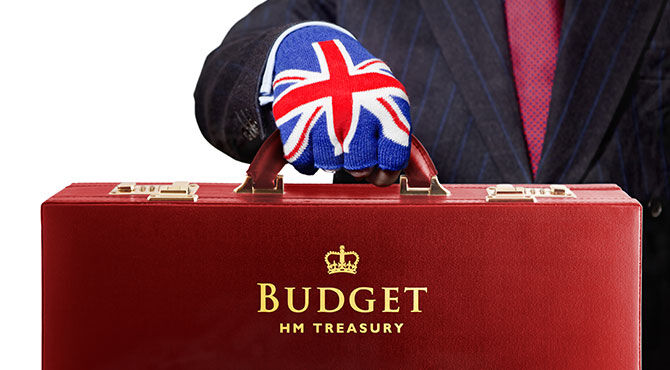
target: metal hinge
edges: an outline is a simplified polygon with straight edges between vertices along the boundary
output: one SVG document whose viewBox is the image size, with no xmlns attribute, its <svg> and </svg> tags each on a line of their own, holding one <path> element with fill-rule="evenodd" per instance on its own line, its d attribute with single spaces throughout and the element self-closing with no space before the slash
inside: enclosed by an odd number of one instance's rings
<svg viewBox="0 0 670 370">
<path fill-rule="evenodd" d="M 431 177 L 430 186 L 425 188 L 421 187 L 410 187 L 409 185 L 408 178 L 404 175 L 400 175 L 400 195 L 428 195 L 449 196 L 450 192 L 439 183 L 437 176 Z"/>
<path fill-rule="evenodd" d="M 117 185 L 110 191 L 109 195 L 147 195 L 147 200 L 152 201 L 197 201 L 198 197 L 197 192 L 199 185 L 186 182 L 175 182 L 171 185 L 163 184 L 140 184 L 125 182 Z"/>
<path fill-rule="evenodd" d="M 260 188 L 256 188 L 254 184 L 251 176 L 246 176 L 245 181 L 233 190 L 235 193 L 248 194 L 284 194 L 284 188 L 283 175 L 278 175 L 275 179 L 275 184 L 274 188 L 264 189 Z"/>
<path fill-rule="evenodd" d="M 528 187 L 516 186 L 509 184 L 501 184 L 487 188 L 486 202 L 536 202 L 538 197 L 551 198 L 576 198 L 575 194 L 566 185 L 550 185 L 547 187 Z"/>
</svg>

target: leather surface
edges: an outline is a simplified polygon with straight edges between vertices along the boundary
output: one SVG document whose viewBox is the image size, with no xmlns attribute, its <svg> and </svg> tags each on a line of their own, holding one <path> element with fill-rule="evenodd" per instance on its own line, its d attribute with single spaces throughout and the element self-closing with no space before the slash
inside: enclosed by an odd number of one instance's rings
<svg viewBox="0 0 670 370">
<path fill-rule="evenodd" d="M 279 135 L 279 131 L 275 131 L 267 138 L 255 156 L 246 173 L 253 179 L 255 187 L 263 189 L 270 189 L 275 187 L 275 178 L 287 162 L 284 156 L 281 140 Z M 408 178 L 409 185 L 415 187 L 429 187 L 431 177 L 436 176 L 437 171 L 427 151 L 417 138 L 412 135 L 410 157 L 405 173 Z"/>
<path fill-rule="evenodd" d="M 56 195 L 42 206 L 43 266 L 43 369 L 206 369 L 288 367 L 293 368 L 638 368 L 640 361 L 640 206 L 614 185 L 573 185 L 577 198 L 569 200 L 543 200 L 537 204 L 484 203 L 485 185 L 447 185 L 453 197 L 397 196 L 397 185 L 382 190 L 370 185 L 288 185 L 285 196 L 232 194 L 233 184 L 200 184 L 198 203 L 149 203 L 144 196 L 107 196 L 114 184 L 75 184 Z M 402 323 L 401 333 L 314 333 L 314 323 L 386 323 Z M 323 256 L 343 245 L 360 256 L 356 274 L 328 274 Z M 344 292 L 346 299 L 340 312 L 319 314 L 317 287 L 334 287 Z M 277 312 L 259 313 L 260 295 L 258 283 L 274 283 L 280 304 Z M 303 314 L 288 311 L 285 287 L 296 287 L 296 308 L 304 305 L 301 287 L 311 287 L 309 308 Z M 356 313 L 350 306 L 348 293 L 359 287 L 373 287 L 374 293 L 360 292 L 355 303 L 366 308 L 366 299 L 375 299 L 374 313 Z M 383 287 L 399 287 L 397 313 L 384 312 Z M 412 295 L 401 291 L 406 287 L 427 287 L 427 292 L 420 294 L 420 312 L 412 312 Z M 280 323 L 304 323 L 304 334 L 280 333 Z M 335 294 L 327 296 L 328 307 L 334 306 Z"/>
</svg>

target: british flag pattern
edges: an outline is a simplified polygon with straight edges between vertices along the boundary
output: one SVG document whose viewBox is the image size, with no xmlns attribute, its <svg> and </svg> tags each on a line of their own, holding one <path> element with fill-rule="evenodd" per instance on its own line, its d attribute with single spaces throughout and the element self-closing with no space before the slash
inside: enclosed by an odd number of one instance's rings
<svg viewBox="0 0 670 370">
<path fill-rule="evenodd" d="M 353 39 L 344 37 L 309 42 L 323 34 L 310 37 L 303 32 L 302 36 L 283 41 L 278 54 L 273 81 L 273 114 L 283 142 L 285 158 L 302 173 L 313 173 L 316 169 L 335 170 L 342 168 L 354 170 L 375 166 L 389 170 L 398 170 L 404 167 L 409 156 L 411 125 L 409 111 L 409 100 L 402 84 L 393 76 L 389 67 L 382 60 L 375 58 Z M 280 50 L 292 46 L 294 50 Z M 286 58 L 293 54 L 294 60 Z"/>
</svg>

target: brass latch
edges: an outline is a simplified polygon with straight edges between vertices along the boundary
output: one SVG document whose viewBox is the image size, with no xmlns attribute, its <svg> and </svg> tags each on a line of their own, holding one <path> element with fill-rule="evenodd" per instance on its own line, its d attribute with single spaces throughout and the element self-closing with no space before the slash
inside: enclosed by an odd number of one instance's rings
<svg viewBox="0 0 670 370">
<path fill-rule="evenodd" d="M 487 188 L 486 202 L 536 202 L 538 197 L 553 198 L 576 198 L 575 194 L 569 188 L 564 185 L 550 185 L 547 187 L 528 187 L 516 186 L 509 184 L 501 184 Z"/>
<path fill-rule="evenodd" d="M 199 185 L 186 182 L 175 182 L 171 185 L 161 184 L 140 184 L 125 182 L 116 186 L 109 194 L 112 195 L 147 195 L 147 200 L 152 201 L 197 201 L 198 197 L 197 192 Z"/>
</svg>

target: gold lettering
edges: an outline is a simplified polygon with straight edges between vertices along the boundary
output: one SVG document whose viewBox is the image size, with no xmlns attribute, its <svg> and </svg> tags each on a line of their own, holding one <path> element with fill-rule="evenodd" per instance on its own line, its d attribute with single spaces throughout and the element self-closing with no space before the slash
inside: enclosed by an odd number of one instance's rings
<svg viewBox="0 0 670 370">
<path fill-rule="evenodd" d="M 413 299 L 413 307 L 411 311 L 412 312 L 422 312 L 420 308 L 419 301 L 419 292 L 423 291 L 427 293 L 427 287 L 406 287 L 403 292 L 412 291 Z"/>
<path fill-rule="evenodd" d="M 326 323 L 325 326 L 325 333 L 331 333 L 332 335 L 333 331 L 333 324 L 331 323 Z"/>
<path fill-rule="evenodd" d="M 287 293 L 287 303 L 288 307 L 292 312 L 297 313 L 301 313 L 306 311 L 309 305 L 309 293 L 310 287 L 303 287 L 304 295 L 304 307 L 299 310 L 294 307 L 294 293 L 295 287 L 286 287 Z"/>
<path fill-rule="evenodd" d="M 356 328 L 354 323 L 350 323 L 348 326 L 346 333 L 348 334 L 354 332 L 352 333 L 357 333 Z"/>
<path fill-rule="evenodd" d="M 388 287 L 381 287 L 384 291 L 384 310 L 381 312 L 399 312 L 399 307 L 394 308 L 396 309 L 391 309 L 391 302 L 395 302 L 397 304 L 398 300 L 398 296 L 392 297 L 391 295 L 391 291 L 398 292 L 399 288 L 395 287 L 392 288 Z"/>
<path fill-rule="evenodd" d="M 318 313 L 334 313 L 340 311 L 346 303 L 345 293 L 340 289 L 333 287 L 315 287 L 319 292 L 319 304 Z M 375 291 L 373 287 L 358 287 L 349 292 L 348 302 L 353 311 L 360 313 L 370 313 L 375 312 L 375 304 L 377 299 L 374 295 Z M 304 313 L 310 308 L 310 294 L 312 287 L 285 287 L 286 292 L 287 306 L 292 313 Z M 280 301 L 277 296 L 277 287 L 271 283 L 257 283 L 260 289 L 260 300 L 258 312 L 269 313 L 277 311 L 280 306 Z M 396 313 L 400 312 L 399 296 L 401 287 L 382 287 L 383 292 L 383 313 Z M 410 313 L 422 313 L 420 301 L 421 292 L 428 293 L 428 287 L 405 287 L 401 293 L 411 292 L 412 306 Z M 296 307 L 296 303 L 300 306 L 300 300 L 295 298 L 297 288 L 302 290 L 303 302 L 301 307 Z M 359 298 L 361 291 L 365 291 L 369 297 Z M 337 298 L 337 302 L 334 302 L 333 293 Z M 366 302 L 362 306 L 358 304 L 362 301 Z"/>
<path fill-rule="evenodd" d="M 397 329 L 397 333 L 400 333 L 401 331 L 401 329 L 404 324 L 402 323 L 394 323 L 394 325 L 395 325 Z"/>
<path fill-rule="evenodd" d="M 344 324 L 342 323 L 337 323 L 336 325 L 336 329 L 337 333 L 344 333 Z"/>
<path fill-rule="evenodd" d="M 367 305 L 367 309 L 364 310 L 359 307 L 356 302 L 356 295 L 359 291 L 363 290 L 368 291 L 371 295 L 374 294 L 373 288 L 367 287 L 360 287 L 355 289 L 350 293 L 349 300 L 350 305 L 354 311 L 362 313 L 371 313 L 374 309 L 374 305 L 375 299 L 366 299 Z"/>
<path fill-rule="evenodd" d="M 339 311 L 343 307 L 345 300 L 344 295 L 340 289 L 329 287 L 316 287 L 319 291 L 320 301 L 320 309 L 316 312 L 323 313 L 333 313 Z M 336 293 L 338 297 L 338 304 L 336 308 L 332 309 L 327 309 L 325 301 L 326 291 L 331 291 Z"/>
<path fill-rule="evenodd" d="M 319 333 L 320 328 L 322 324 L 323 323 L 319 323 L 315 322 L 316 323 L 313 323 L 314 328 L 315 326 L 315 332 L 318 333 Z"/>
<path fill-rule="evenodd" d="M 389 323 L 384 323 L 383 326 L 383 332 L 385 333 L 389 333 L 393 332 L 391 330 L 391 324 Z"/>
<path fill-rule="evenodd" d="M 304 323 L 284 323 L 280 323 L 280 333 L 304 333 Z M 291 324 L 292 324 L 292 328 L 291 329 Z"/>
<path fill-rule="evenodd" d="M 379 333 L 380 329 L 380 323 L 370 323 L 370 332 L 373 333 Z M 376 324 L 376 329 L 375 327 Z"/>
<path fill-rule="evenodd" d="M 268 283 L 257 283 L 260 287 L 260 308 L 258 312 L 272 312 L 276 311 L 279 306 L 279 301 L 274 295 L 276 292 L 276 288 L 274 284 Z M 272 309 L 267 310 L 267 301 L 268 299 L 272 301 Z M 267 293 L 268 286 L 270 289 L 270 293 Z"/>
<path fill-rule="evenodd" d="M 367 333 L 368 327 L 367 329 L 367 325 L 366 323 L 362 323 L 359 325 L 360 329 L 360 333 Z"/>
</svg>

